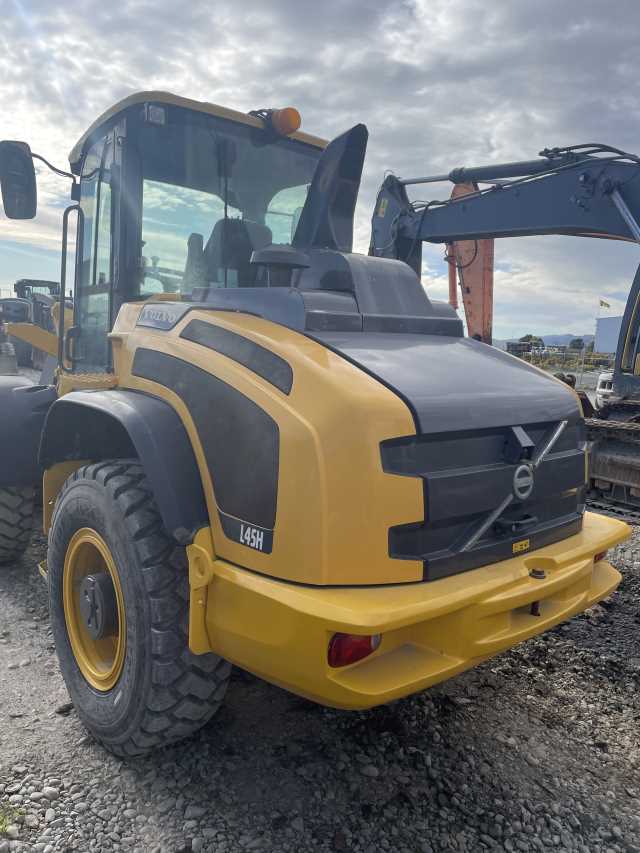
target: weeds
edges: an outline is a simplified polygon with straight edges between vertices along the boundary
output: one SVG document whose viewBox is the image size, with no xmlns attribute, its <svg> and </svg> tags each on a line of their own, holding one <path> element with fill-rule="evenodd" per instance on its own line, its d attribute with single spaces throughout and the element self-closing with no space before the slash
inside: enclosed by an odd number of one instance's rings
<svg viewBox="0 0 640 853">
<path fill-rule="evenodd" d="M 22 810 L 13 808 L 11 805 L 0 803 L 0 836 L 5 835 L 8 827 L 17 822 L 17 818 L 23 813 Z"/>
</svg>

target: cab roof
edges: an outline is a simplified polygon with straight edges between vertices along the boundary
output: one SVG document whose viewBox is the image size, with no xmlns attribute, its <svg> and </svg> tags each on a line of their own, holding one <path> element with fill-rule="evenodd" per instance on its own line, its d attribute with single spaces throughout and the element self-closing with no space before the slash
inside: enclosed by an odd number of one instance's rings
<svg viewBox="0 0 640 853">
<path fill-rule="evenodd" d="M 100 115 L 91 125 L 74 146 L 69 155 L 69 160 L 73 172 L 78 173 L 82 157 L 98 130 L 115 116 L 134 105 L 150 102 L 175 106 L 228 119 L 232 121 L 259 128 L 264 126 L 263 120 L 255 116 L 211 103 L 198 101 L 162 91 L 143 91 L 132 94 L 116 103 Z M 297 131 L 289 137 L 319 148 L 325 148 L 328 142 L 323 139 L 303 132 Z"/>
</svg>

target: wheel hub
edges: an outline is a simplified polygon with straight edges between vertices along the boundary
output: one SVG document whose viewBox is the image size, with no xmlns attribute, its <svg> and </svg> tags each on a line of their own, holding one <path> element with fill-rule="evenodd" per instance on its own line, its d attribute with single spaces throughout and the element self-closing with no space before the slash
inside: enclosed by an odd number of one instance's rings
<svg viewBox="0 0 640 853">
<path fill-rule="evenodd" d="M 78 668 L 90 686 L 103 693 L 112 689 L 118 681 L 124 665 L 126 645 L 126 623 L 123 591 L 117 567 L 107 543 L 97 531 L 89 528 L 80 528 L 70 539 L 65 557 L 62 588 L 65 622 L 70 645 Z"/>
<path fill-rule="evenodd" d="M 79 608 L 85 626 L 92 639 L 97 640 L 116 634 L 118 624 L 117 605 L 115 591 L 110 575 L 106 572 L 98 572 L 84 577 L 80 583 L 79 594 Z"/>
</svg>

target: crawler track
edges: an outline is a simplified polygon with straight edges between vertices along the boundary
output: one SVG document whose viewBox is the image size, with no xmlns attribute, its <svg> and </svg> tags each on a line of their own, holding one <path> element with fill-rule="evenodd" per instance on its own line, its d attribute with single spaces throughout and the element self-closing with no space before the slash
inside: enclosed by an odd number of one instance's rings
<svg viewBox="0 0 640 853">
<path fill-rule="evenodd" d="M 619 519 L 633 525 L 640 525 L 640 510 L 618 503 L 611 502 L 601 497 L 587 500 L 587 508 L 592 511 L 605 515 Z"/>
<path fill-rule="evenodd" d="M 628 422 L 617 420 L 610 420 L 593 418 L 585 420 L 590 439 L 596 439 L 604 437 L 613 437 L 618 439 L 636 442 L 640 442 L 640 423 L 634 421 Z"/>
</svg>

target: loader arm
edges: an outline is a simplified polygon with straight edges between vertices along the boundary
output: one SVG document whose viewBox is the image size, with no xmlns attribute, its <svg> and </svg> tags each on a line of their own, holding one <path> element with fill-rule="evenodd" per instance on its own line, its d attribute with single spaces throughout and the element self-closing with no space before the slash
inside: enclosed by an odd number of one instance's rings
<svg viewBox="0 0 640 853">
<path fill-rule="evenodd" d="M 492 248 L 482 242 L 496 238 L 552 234 L 609 238 L 640 242 L 640 158 L 604 145 L 587 145 L 561 149 L 546 149 L 538 160 L 471 168 L 458 168 L 444 175 L 404 179 L 389 174 L 380 188 L 372 221 L 370 255 L 404 260 L 420 275 L 422 259 L 422 242 L 455 244 L 452 254 L 460 275 L 467 313 L 469 333 L 486 340 L 490 329 L 492 290 Z M 411 203 L 406 186 L 449 181 L 456 185 L 450 199 Z M 476 315 L 469 324 L 469 307 L 474 295 Z M 470 259 L 468 241 L 474 241 Z"/>
</svg>

